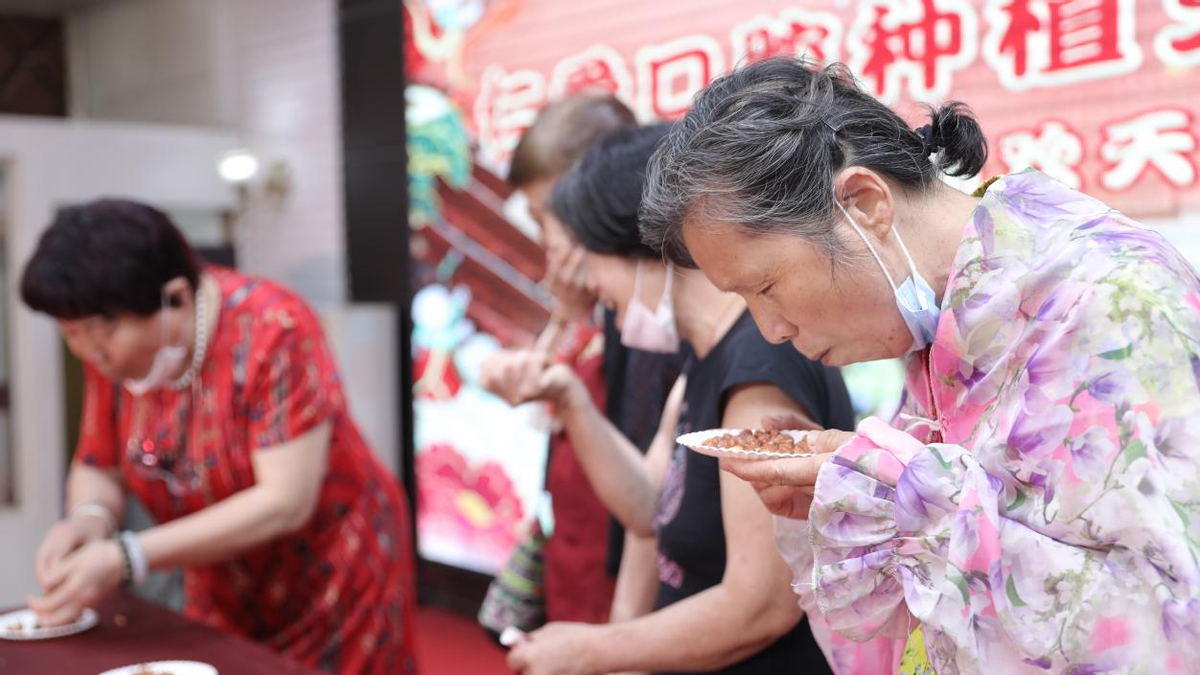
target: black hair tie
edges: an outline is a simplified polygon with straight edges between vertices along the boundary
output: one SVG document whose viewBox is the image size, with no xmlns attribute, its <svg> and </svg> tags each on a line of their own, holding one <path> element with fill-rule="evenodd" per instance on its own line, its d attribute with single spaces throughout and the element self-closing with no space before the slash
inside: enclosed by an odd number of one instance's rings
<svg viewBox="0 0 1200 675">
<path fill-rule="evenodd" d="M 936 141 L 932 125 L 928 124 L 914 130 L 922 142 L 924 156 L 928 157 L 938 150 L 942 145 Z"/>
</svg>

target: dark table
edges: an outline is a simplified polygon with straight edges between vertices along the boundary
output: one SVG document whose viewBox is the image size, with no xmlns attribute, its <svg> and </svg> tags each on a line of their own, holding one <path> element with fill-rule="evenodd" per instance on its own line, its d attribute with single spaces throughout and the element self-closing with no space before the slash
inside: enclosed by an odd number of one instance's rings
<svg viewBox="0 0 1200 675">
<path fill-rule="evenodd" d="M 216 667 L 221 675 L 268 675 L 283 674 L 318 675 L 321 671 L 300 666 L 256 643 L 194 623 L 171 611 L 124 594 L 118 594 L 98 606 L 99 622 L 96 627 L 83 633 L 58 639 L 26 642 L 0 640 L 0 675 L 94 675 L 114 668 L 153 661 L 188 660 L 204 662 Z"/>
</svg>

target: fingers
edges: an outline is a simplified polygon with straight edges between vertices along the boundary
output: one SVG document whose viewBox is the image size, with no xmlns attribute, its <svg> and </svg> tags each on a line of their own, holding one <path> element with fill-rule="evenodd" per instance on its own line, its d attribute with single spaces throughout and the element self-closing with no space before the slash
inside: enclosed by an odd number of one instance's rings
<svg viewBox="0 0 1200 675">
<path fill-rule="evenodd" d="M 70 567 L 61 559 L 50 564 L 50 566 L 41 576 L 39 583 L 45 592 L 51 592 L 57 588 L 67 576 Z"/>
<path fill-rule="evenodd" d="M 74 602 L 66 602 L 53 611 L 49 612 L 37 612 L 39 621 L 42 626 L 49 627 L 59 626 L 69 624 L 78 619 L 83 610 L 82 607 Z"/>
<path fill-rule="evenodd" d="M 551 322 L 547 326 L 538 337 L 533 349 L 533 351 L 545 354 L 553 353 L 556 350 L 561 339 L 565 334 L 565 326 L 563 321 L 552 318 Z"/>
<path fill-rule="evenodd" d="M 81 595 L 80 581 L 76 578 L 69 578 L 66 582 L 61 584 L 53 591 L 42 597 L 28 597 L 28 605 L 38 616 L 40 623 L 47 626 L 55 626 L 70 623 L 78 617 L 82 610 L 83 599 Z"/>
<path fill-rule="evenodd" d="M 813 456 L 764 460 L 734 459 L 722 459 L 720 464 L 722 469 L 742 479 L 752 483 L 762 483 L 768 485 L 783 485 L 795 487 L 809 487 L 815 484 L 817 473 L 826 457 Z"/>
<path fill-rule="evenodd" d="M 768 415 L 763 417 L 762 424 L 764 429 L 785 430 L 820 430 L 824 428 L 807 417 L 797 414 L 789 414 L 787 415 Z"/>
<path fill-rule="evenodd" d="M 70 536 L 70 532 L 64 529 L 61 523 L 52 528 L 35 555 L 35 578 L 43 589 L 48 590 L 61 582 L 64 567 L 63 563 L 65 559 L 79 544 L 78 538 Z"/>
<path fill-rule="evenodd" d="M 586 261 L 586 250 L 579 246 L 574 246 L 564 262 L 562 273 L 571 285 L 579 289 L 586 289 L 588 279 Z"/>
<path fill-rule="evenodd" d="M 508 652 L 507 659 L 507 666 L 515 673 L 523 673 L 529 662 L 528 655 L 528 640 L 517 645 Z"/>
<path fill-rule="evenodd" d="M 40 546 L 35 556 L 35 577 L 38 584 L 44 589 L 51 587 L 51 572 L 53 568 L 57 567 L 63 556 L 61 551 L 62 547 L 54 538 L 52 533 L 49 538 Z"/>
<path fill-rule="evenodd" d="M 503 376 L 507 352 L 502 352 L 492 356 L 483 363 L 481 368 L 479 381 L 481 386 L 492 393 L 503 398 L 502 388 Z"/>
<path fill-rule="evenodd" d="M 814 453 L 821 454 L 836 452 L 840 447 L 855 437 L 855 433 L 838 430 L 825 430 L 816 432 L 810 433 L 808 437 L 809 444 Z"/>
<path fill-rule="evenodd" d="M 509 351 L 495 355 L 484 364 L 480 376 L 480 384 L 489 391 L 514 406 L 539 398 L 539 389 L 538 382 L 545 370 L 553 364 L 553 359 L 546 354 L 535 351 Z"/>
<path fill-rule="evenodd" d="M 811 490 L 803 488 L 799 489 L 787 486 L 768 486 L 758 492 L 759 497 L 768 510 L 773 514 L 791 518 L 807 519 L 813 499 Z"/>
<path fill-rule="evenodd" d="M 543 372 L 528 393 L 529 397 L 527 400 L 539 400 L 548 399 L 560 404 L 563 402 L 576 377 L 574 371 L 564 364 L 554 364 Z"/>
<path fill-rule="evenodd" d="M 546 270 L 543 278 L 547 286 L 552 288 L 558 283 L 561 278 L 561 272 L 566 261 L 567 256 L 563 254 L 559 248 L 547 249 L 546 256 Z"/>
</svg>

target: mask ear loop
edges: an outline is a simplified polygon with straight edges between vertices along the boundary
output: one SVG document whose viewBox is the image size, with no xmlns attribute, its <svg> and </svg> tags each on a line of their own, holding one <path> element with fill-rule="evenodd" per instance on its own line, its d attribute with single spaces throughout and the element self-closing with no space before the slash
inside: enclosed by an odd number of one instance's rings
<svg viewBox="0 0 1200 675">
<path fill-rule="evenodd" d="M 835 199 L 835 203 L 867 247 L 883 271 L 894 291 L 898 294 L 899 288 L 883 261 L 862 230 L 839 201 Z M 918 274 L 914 261 L 911 256 L 895 223 L 893 223 L 892 229 L 907 261 L 914 284 Z M 921 310 L 928 309 L 923 300 Z"/>
<path fill-rule="evenodd" d="M 898 230 L 896 223 L 892 223 L 892 230 L 907 260 L 914 283 L 918 277 L 918 274 L 915 263 L 908 250 Z M 930 307 L 923 301 L 923 297 L 918 295 L 918 299 L 922 301 L 922 305 L 919 309 L 926 310 Z"/>
<path fill-rule="evenodd" d="M 672 302 L 671 293 L 672 294 L 674 270 L 673 263 L 667 262 L 666 277 L 663 293 L 658 304 L 657 311 L 662 311 L 670 306 Z M 639 267 L 640 270 L 640 262 Z"/>
<path fill-rule="evenodd" d="M 166 312 L 170 305 L 166 292 L 160 292 L 160 301 L 161 305 L 159 314 L 160 320 L 160 349 L 172 346 L 169 341 L 166 318 Z"/>
<path fill-rule="evenodd" d="M 643 264 L 643 260 L 639 259 L 636 266 L 634 291 L 633 292 L 633 301 L 641 302 L 640 296 Z"/>
<path fill-rule="evenodd" d="M 846 219 L 860 237 L 884 273 L 893 291 L 898 293 L 899 287 L 883 262 L 880 256 L 865 234 L 839 201 L 835 199 L 834 202 L 842 212 Z"/>
</svg>

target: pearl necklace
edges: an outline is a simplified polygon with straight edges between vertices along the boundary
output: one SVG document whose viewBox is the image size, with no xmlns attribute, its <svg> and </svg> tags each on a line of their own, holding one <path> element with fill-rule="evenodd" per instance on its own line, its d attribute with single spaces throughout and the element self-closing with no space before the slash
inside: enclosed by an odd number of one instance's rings
<svg viewBox="0 0 1200 675">
<path fill-rule="evenodd" d="M 177 379 L 170 384 L 171 389 L 180 390 L 189 387 L 193 382 L 205 359 L 208 339 L 206 321 L 207 313 L 205 295 L 202 282 L 195 296 L 195 337 L 192 361 L 186 371 Z"/>
</svg>

